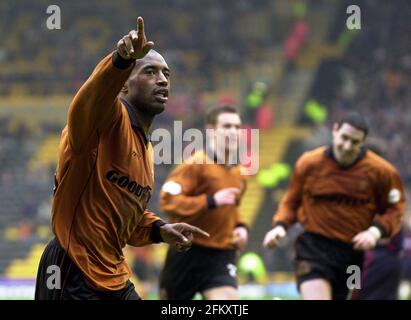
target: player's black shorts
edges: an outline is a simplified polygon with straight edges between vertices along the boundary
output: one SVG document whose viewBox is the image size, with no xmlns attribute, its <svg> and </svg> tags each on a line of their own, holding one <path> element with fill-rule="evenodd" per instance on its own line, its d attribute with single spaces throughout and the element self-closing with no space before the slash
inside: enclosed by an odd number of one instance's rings
<svg viewBox="0 0 411 320">
<path fill-rule="evenodd" d="M 192 245 L 191 249 L 185 252 L 178 252 L 174 249 L 170 247 L 168 252 L 163 270 L 160 277 L 160 288 L 161 296 L 169 300 L 183 300 L 192 299 L 197 292 L 203 292 L 209 289 L 222 286 L 231 286 L 237 288 L 236 263 L 236 250 L 221 250 Z"/>
<path fill-rule="evenodd" d="M 61 247 L 56 239 L 53 239 L 47 246 L 44 251 L 40 261 L 36 282 L 35 296 L 35 300 L 140 300 L 140 296 L 136 293 L 134 285 L 128 280 L 126 286 L 121 290 L 117 291 L 103 292 L 97 291 L 89 287 L 86 283 L 82 273 Z"/>
<path fill-rule="evenodd" d="M 347 268 L 351 265 L 358 266 L 361 270 L 363 258 L 363 252 L 354 250 L 351 244 L 346 243 L 330 239 L 314 233 L 304 232 L 297 239 L 295 245 L 296 258 L 295 261 L 295 270 L 298 287 L 305 281 L 315 279 L 325 279 L 329 281 L 332 287 L 332 298 L 335 300 L 341 300 L 346 299 L 349 291 L 347 280 L 353 273 L 347 273 Z"/>
</svg>

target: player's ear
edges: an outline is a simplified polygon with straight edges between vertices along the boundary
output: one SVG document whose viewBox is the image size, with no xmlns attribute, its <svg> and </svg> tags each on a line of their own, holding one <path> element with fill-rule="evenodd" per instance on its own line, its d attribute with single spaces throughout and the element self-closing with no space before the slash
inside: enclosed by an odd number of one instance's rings
<svg viewBox="0 0 411 320">
<path fill-rule="evenodd" d="M 205 128 L 206 130 L 206 137 L 209 138 L 214 138 L 216 133 L 215 130 L 215 126 L 214 126 L 210 124 L 206 124 Z"/>
<path fill-rule="evenodd" d="M 337 132 L 339 128 L 340 127 L 338 123 L 334 123 L 333 128 L 333 133 Z"/>
<path fill-rule="evenodd" d="M 121 90 L 121 93 L 126 94 L 128 93 L 128 90 L 127 81 L 123 86 Z"/>
<path fill-rule="evenodd" d="M 339 124 L 338 123 L 334 123 L 333 127 L 332 132 L 331 131 L 333 142 L 334 140 L 335 139 L 336 139 L 338 135 L 337 135 L 339 127 Z"/>
</svg>

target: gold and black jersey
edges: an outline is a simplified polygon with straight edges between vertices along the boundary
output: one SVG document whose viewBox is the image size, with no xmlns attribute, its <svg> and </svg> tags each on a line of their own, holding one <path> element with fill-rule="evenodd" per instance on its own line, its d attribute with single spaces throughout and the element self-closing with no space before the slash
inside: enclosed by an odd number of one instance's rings
<svg viewBox="0 0 411 320">
<path fill-rule="evenodd" d="M 391 237 L 399 231 L 405 206 L 405 198 L 403 186 L 398 172 L 389 162 L 369 150 L 363 150 L 358 160 L 348 168 L 341 168 L 332 156 L 331 147 L 321 147 L 305 153 L 297 161 L 294 172 L 290 181 L 288 190 L 279 205 L 277 212 L 273 218 L 274 224 L 283 223 L 289 226 L 298 221 L 302 224 L 305 230 L 338 240 L 350 243 L 356 234 L 367 229 L 373 224 L 379 228 L 385 236 Z"/>
<path fill-rule="evenodd" d="M 151 234 L 154 222 L 160 220 L 156 215 L 146 210 L 147 203 L 152 195 L 154 179 L 152 146 L 139 125 L 133 107 L 117 96 L 131 72 L 134 63 L 117 67 L 111 53 L 99 63 L 90 77 L 80 89 L 69 107 L 67 124 L 62 133 L 59 149 L 59 156 L 55 179 L 56 183 L 54 192 L 52 208 L 52 228 L 60 244 L 68 253 L 72 260 L 82 272 L 90 286 L 101 291 L 119 290 L 123 288 L 131 273 L 121 250 L 128 244 L 135 246 L 142 246 L 153 242 Z"/>
<path fill-rule="evenodd" d="M 209 152 L 202 151 L 197 153 L 184 163 L 177 166 L 170 175 L 162 188 L 160 198 L 160 202 L 162 209 L 170 218 L 170 222 L 186 222 L 202 229 L 210 234 L 209 238 L 199 236 L 194 239 L 193 243 L 210 248 L 225 249 L 233 248 L 233 231 L 237 225 L 245 225 L 240 213 L 239 204 L 242 196 L 246 188 L 246 176 L 241 174 L 242 167 L 240 165 L 232 166 L 227 166 L 223 164 L 213 163 L 212 157 L 208 155 Z M 210 207 L 210 199 L 215 193 L 224 188 L 237 188 L 241 190 L 235 205 L 226 205 L 214 208 Z"/>
</svg>

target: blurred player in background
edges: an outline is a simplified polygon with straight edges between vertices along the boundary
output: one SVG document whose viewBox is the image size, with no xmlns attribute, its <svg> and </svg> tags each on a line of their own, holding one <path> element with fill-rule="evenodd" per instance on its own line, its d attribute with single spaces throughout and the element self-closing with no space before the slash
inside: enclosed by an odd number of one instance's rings
<svg viewBox="0 0 411 320">
<path fill-rule="evenodd" d="M 379 238 L 394 237 L 400 229 L 405 205 L 404 189 L 398 172 L 390 163 L 363 147 L 368 131 L 368 125 L 363 116 L 355 112 L 346 114 L 333 128 L 331 146 L 324 146 L 305 153 L 298 160 L 286 194 L 280 203 L 277 212 L 273 218 L 274 228 L 266 234 L 263 245 L 269 248 L 275 248 L 281 239 L 286 236 L 288 228 L 298 221 L 305 230 L 296 241 L 295 271 L 299 289 L 304 299 L 346 299 L 349 292 L 347 281 L 348 276 L 347 269 L 349 265 L 362 266 L 364 251 L 374 248 Z"/>
<path fill-rule="evenodd" d="M 180 300 L 193 298 L 198 291 L 206 299 L 238 299 L 237 289 L 236 262 L 236 250 L 244 247 L 248 237 L 248 231 L 241 217 L 238 206 L 246 187 L 245 177 L 241 173 L 241 166 L 237 164 L 230 165 L 228 160 L 231 155 L 237 154 L 238 148 L 241 121 L 238 111 L 229 105 L 210 109 L 206 117 L 207 128 L 216 130 L 210 148 L 196 153 L 189 160 L 175 168 L 168 178 L 161 191 L 160 201 L 163 211 L 168 214 L 172 222 L 186 222 L 205 230 L 210 234 L 210 238 L 202 237 L 194 238 L 191 250 L 182 254 L 178 254 L 175 249 L 170 247 L 160 279 L 160 295 L 162 299 L 175 299 Z"/>
<path fill-rule="evenodd" d="M 68 122 L 62 133 L 59 151 L 59 161 L 56 173 L 52 212 L 52 227 L 56 238 L 48 244 L 41 259 L 37 277 L 35 299 L 119 299 L 134 300 L 140 299 L 129 279 L 131 272 L 122 250 L 126 245 L 141 246 L 164 241 L 183 251 L 190 247 L 193 233 L 207 235 L 197 228 L 184 224 L 165 224 L 159 217 L 145 209 L 152 193 L 154 180 L 152 147 L 148 135 L 153 118 L 164 110 L 168 95 L 170 71 L 163 57 L 152 49 L 155 44 L 145 38 L 143 18 L 139 17 L 137 31 L 133 30 L 118 42 L 117 49 L 102 60 L 72 101 L 68 113 Z M 48 267 L 53 265 L 60 267 L 61 287 L 50 286 Z"/>
</svg>

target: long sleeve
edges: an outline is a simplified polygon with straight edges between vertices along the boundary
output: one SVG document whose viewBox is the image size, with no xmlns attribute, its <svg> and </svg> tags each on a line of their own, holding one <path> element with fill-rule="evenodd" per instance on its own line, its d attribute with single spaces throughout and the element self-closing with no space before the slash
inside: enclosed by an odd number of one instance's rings
<svg viewBox="0 0 411 320">
<path fill-rule="evenodd" d="M 288 227 L 292 226 L 297 220 L 297 213 L 300 206 L 302 202 L 303 192 L 304 177 L 303 170 L 303 160 L 301 157 L 297 162 L 295 166 L 294 171 L 290 180 L 289 186 L 287 191 L 285 195 L 280 202 L 276 213 L 273 217 L 273 224 L 284 224 Z"/>
<path fill-rule="evenodd" d="M 161 242 L 161 238 L 159 235 L 159 227 L 165 223 L 154 213 L 150 211 L 146 210 L 144 214 L 143 218 L 132 234 L 132 235 L 127 244 L 138 247 L 141 246 L 149 245 L 149 244 Z"/>
<path fill-rule="evenodd" d="M 236 226 L 243 226 L 247 228 L 247 229 L 249 228 L 243 217 L 240 207 L 241 200 L 243 196 L 246 191 L 247 186 L 247 182 L 244 178 L 243 181 L 243 186 L 241 190 L 240 199 L 238 205 L 236 209 Z"/>
<path fill-rule="evenodd" d="M 208 207 L 208 199 L 206 194 L 194 194 L 199 180 L 198 166 L 196 165 L 181 164 L 173 171 L 162 188 L 160 196 L 160 203 L 162 210 L 170 216 L 179 217 L 189 216 L 198 214 Z"/>
<path fill-rule="evenodd" d="M 102 131 L 119 118 L 121 111 L 121 104 L 117 96 L 124 84 L 127 80 L 133 68 L 134 60 L 124 60 L 115 52 L 105 57 L 96 67 L 91 75 L 78 92 L 74 98 L 69 108 L 68 115 L 68 132 L 69 144 L 74 153 L 80 153 L 86 149 L 92 147 L 97 140 L 97 133 Z"/>
<path fill-rule="evenodd" d="M 383 236 L 393 237 L 400 230 L 406 202 L 404 188 L 399 174 L 394 168 L 390 168 L 390 170 L 386 170 L 382 176 L 379 184 L 380 188 L 377 193 L 377 198 L 379 202 L 379 215 L 376 216 L 374 224 L 376 226 L 382 231 Z"/>
<path fill-rule="evenodd" d="M 243 217 L 240 210 L 238 209 L 240 208 L 237 208 L 236 213 L 236 227 L 241 226 L 246 227 L 244 228 L 249 229 L 249 227 L 243 218 Z"/>
</svg>

